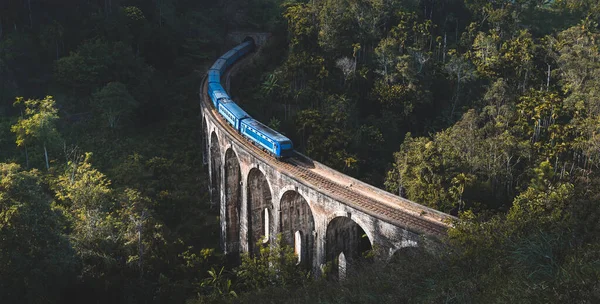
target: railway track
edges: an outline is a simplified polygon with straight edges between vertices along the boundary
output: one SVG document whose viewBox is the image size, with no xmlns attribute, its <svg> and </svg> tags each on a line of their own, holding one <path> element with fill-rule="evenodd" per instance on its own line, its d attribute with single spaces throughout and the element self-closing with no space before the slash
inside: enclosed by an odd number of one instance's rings
<svg viewBox="0 0 600 304">
<path fill-rule="evenodd" d="M 449 215 L 442 215 L 438 212 L 423 206 L 419 207 L 407 208 L 401 205 L 374 199 L 317 173 L 307 165 L 307 159 L 298 154 L 283 161 L 278 160 L 245 139 L 219 115 L 210 102 L 207 91 L 207 80 L 205 76 L 202 81 L 200 98 L 205 108 L 209 110 L 210 114 L 220 127 L 224 131 L 240 145 L 245 147 L 247 152 L 276 168 L 282 173 L 298 182 L 314 189 L 318 189 L 324 194 L 336 200 L 381 220 L 417 233 L 438 237 L 445 235 L 450 224 L 445 220 L 453 217 Z M 229 78 L 231 72 L 239 68 L 248 57 L 236 64 L 227 72 L 225 78 Z M 432 212 L 439 217 L 426 216 Z"/>
</svg>

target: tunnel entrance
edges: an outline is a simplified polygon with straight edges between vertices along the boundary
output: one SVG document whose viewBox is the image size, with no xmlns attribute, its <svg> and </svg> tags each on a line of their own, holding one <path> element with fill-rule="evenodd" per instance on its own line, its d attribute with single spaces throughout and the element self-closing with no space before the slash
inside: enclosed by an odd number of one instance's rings
<svg viewBox="0 0 600 304">
<path fill-rule="evenodd" d="M 216 133 L 212 131 L 211 138 L 210 147 L 211 169 L 211 207 L 220 206 L 220 201 L 221 189 L 220 185 L 221 177 L 221 171 L 222 163 L 219 142 Z"/>
<path fill-rule="evenodd" d="M 358 224 L 348 217 L 336 217 L 327 225 L 326 240 L 326 252 L 327 260 L 332 265 L 330 274 L 332 278 L 342 279 L 362 260 L 366 260 L 366 255 L 372 248 L 371 242 L 363 229 Z"/>
<path fill-rule="evenodd" d="M 257 256 L 260 251 L 260 244 L 269 244 L 271 236 L 270 232 L 274 231 L 273 222 L 273 208 L 271 191 L 267 180 L 264 174 L 258 168 L 253 168 L 248 175 L 247 189 L 248 199 L 248 230 L 249 252 L 252 256 Z"/>
<path fill-rule="evenodd" d="M 225 236 L 226 244 L 226 252 L 236 259 L 239 258 L 240 230 L 240 211 L 242 198 L 241 191 L 241 172 L 239 162 L 236 154 L 231 147 L 226 151 L 225 158 L 225 205 L 226 210 L 225 214 L 226 230 Z"/>
<path fill-rule="evenodd" d="M 311 269 L 314 252 L 314 221 L 312 212 L 306 200 L 297 191 L 286 191 L 282 197 L 281 202 L 280 230 L 284 244 L 288 245 L 293 247 L 298 259 L 298 264 L 307 269 Z"/>
<path fill-rule="evenodd" d="M 252 41 L 252 44 L 256 45 L 255 39 L 254 38 L 250 36 L 246 36 L 242 41 L 242 43 L 250 41 L 251 43 Z"/>
</svg>

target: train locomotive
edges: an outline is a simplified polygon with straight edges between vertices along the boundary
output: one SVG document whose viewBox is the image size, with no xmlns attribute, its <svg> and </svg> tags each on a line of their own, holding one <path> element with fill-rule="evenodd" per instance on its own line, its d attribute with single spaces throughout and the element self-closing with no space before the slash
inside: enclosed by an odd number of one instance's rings
<svg viewBox="0 0 600 304">
<path fill-rule="evenodd" d="M 237 60 L 254 50 L 255 45 L 253 41 L 246 41 L 227 52 L 218 59 L 217 59 L 208 72 L 208 94 L 216 110 L 238 133 L 242 134 L 245 138 L 269 153 L 278 159 L 288 157 L 293 154 L 293 144 L 290 139 L 261 123 L 253 118 L 231 99 L 226 91 L 221 84 L 221 77 L 227 69 L 233 65 Z"/>
</svg>

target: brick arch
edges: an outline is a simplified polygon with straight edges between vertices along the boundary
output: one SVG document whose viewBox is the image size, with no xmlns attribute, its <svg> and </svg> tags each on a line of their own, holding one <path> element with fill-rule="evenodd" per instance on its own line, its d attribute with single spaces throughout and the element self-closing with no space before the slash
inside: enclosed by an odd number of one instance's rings
<svg viewBox="0 0 600 304">
<path fill-rule="evenodd" d="M 365 229 L 358 223 L 348 216 L 336 216 L 328 222 L 326 232 L 326 261 L 331 263 L 331 277 L 338 278 L 343 278 L 346 273 L 346 269 L 351 269 L 362 259 L 362 255 L 367 251 L 373 249 L 372 240 Z M 367 240 L 364 239 L 363 234 L 367 234 Z M 340 259 L 343 259 L 343 265 L 341 265 Z"/>
<path fill-rule="evenodd" d="M 314 259 L 315 247 L 314 233 L 315 227 L 314 217 L 312 210 L 308 202 L 300 193 L 295 190 L 287 190 L 282 193 L 280 200 L 280 215 L 279 230 L 282 234 L 284 243 L 293 247 L 299 259 L 299 263 L 305 268 L 311 268 Z"/>
<path fill-rule="evenodd" d="M 369 229 L 364 229 L 370 227 L 368 224 L 363 221 L 361 217 L 352 217 L 350 212 L 346 211 L 337 210 L 327 215 L 327 220 L 326 218 L 327 226 L 334 219 L 338 217 L 346 217 L 350 218 L 356 223 L 363 229 L 367 236 L 370 242 L 372 247 L 373 247 L 375 243 L 374 240 L 375 239 L 373 233 L 374 232 Z"/>
<path fill-rule="evenodd" d="M 293 185 L 288 185 L 279 189 L 278 197 L 277 198 L 276 202 L 280 203 L 285 193 L 289 191 L 293 191 L 296 192 L 304 197 L 311 195 L 305 191 L 300 190 L 299 186 Z M 306 200 L 308 205 L 311 209 L 311 213 L 312 213 L 314 217 L 318 212 L 319 211 L 315 210 L 314 204 L 311 200 Z"/>
<path fill-rule="evenodd" d="M 224 170 L 225 186 L 225 230 L 226 252 L 233 255 L 238 256 L 240 249 L 240 234 L 241 224 L 240 217 L 242 201 L 242 179 L 239 158 L 238 160 L 237 154 L 230 145 L 225 152 Z"/>
<path fill-rule="evenodd" d="M 254 167 L 249 170 L 247 177 L 246 189 L 247 193 L 248 239 L 249 251 L 251 255 L 258 255 L 260 247 L 256 245 L 263 240 L 265 235 L 265 227 L 268 228 L 269 238 L 268 236 L 269 243 L 272 238 L 275 230 L 274 216 L 275 208 L 274 209 L 272 190 L 264 172 L 260 168 Z"/>
</svg>

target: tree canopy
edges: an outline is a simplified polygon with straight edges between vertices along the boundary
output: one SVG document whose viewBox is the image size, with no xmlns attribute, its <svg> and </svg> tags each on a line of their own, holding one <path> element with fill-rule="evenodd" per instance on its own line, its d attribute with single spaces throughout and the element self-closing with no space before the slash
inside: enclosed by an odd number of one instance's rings
<svg viewBox="0 0 600 304">
<path fill-rule="evenodd" d="M 600 3 L 596 0 L 406 0 L 218 1 L 196 0 L 132 0 L 68 1 L 57 4 L 50 1 L 5 1 L 0 4 L 0 279 L 0 299 L 13 303 L 105 303 L 308 302 L 376 302 L 473 303 L 598 302 L 600 242 L 600 177 L 597 170 L 600 164 Z M 238 263 L 228 260 L 219 249 L 219 211 L 209 204 L 207 169 L 203 163 L 197 100 L 198 84 L 216 57 L 233 46 L 226 34 L 239 30 L 270 32 L 271 38 L 231 80 L 231 94 L 247 112 L 293 139 L 295 149 L 338 170 L 416 202 L 458 216 L 438 252 L 419 249 L 399 251 L 388 265 L 369 264 L 343 282 L 327 279 L 327 265 L 318 280 L 297 267 L 291 248 L 278 244 Z"/>
</svg>

